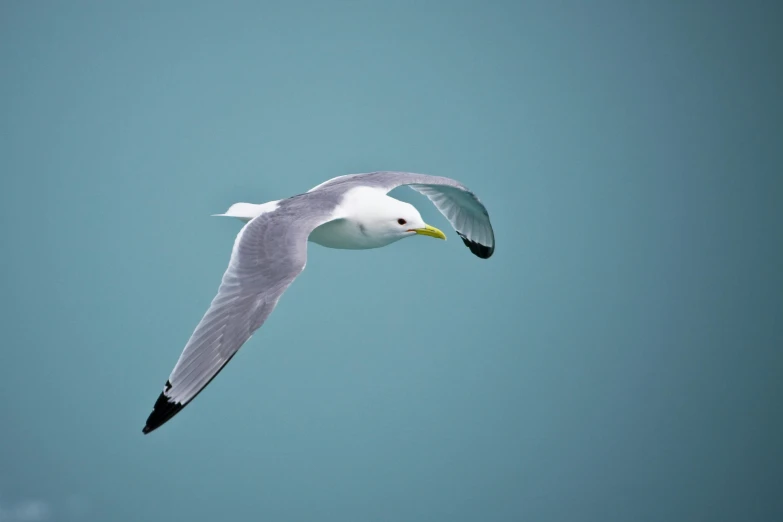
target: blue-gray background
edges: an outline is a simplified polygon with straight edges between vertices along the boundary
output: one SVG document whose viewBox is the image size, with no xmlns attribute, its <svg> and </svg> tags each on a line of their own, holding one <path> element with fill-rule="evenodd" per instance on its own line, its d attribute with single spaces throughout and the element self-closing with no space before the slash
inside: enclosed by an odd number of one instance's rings
<svg viewBox="0 0 783 522">
<path fill-rule="evenodd" d="M 780 9 L 771 2 L 512 2 L 8 2 L 0 4 L 0 217 L 2 308 L 0 362 L 0 518 L 1 522 L 229 520 L 432 521 L 780 520 L 783 515 L 781 406 L 783 293 L 781 211 L 783 153 Z M 448 231 L 449 242 L 413 238 L 378 251 L 352 252 L 311 247 L 308 267 L 285 295 L 270 320 L 199 399 L 159 431 L 144 437 L 140 430 L 182 347 L 215 293 L 240 222 L 210 217 L 238 201 L 261 202 L 300 193 L 335 175 L 382 169 L 407 170 L 455 177 L 474 189 L 490 209 L 499 245 L 491 261 L 474 258 L 427 200 L 406 188 L 393 194 L 417 204 L 427 221 Z"/>
</svg>

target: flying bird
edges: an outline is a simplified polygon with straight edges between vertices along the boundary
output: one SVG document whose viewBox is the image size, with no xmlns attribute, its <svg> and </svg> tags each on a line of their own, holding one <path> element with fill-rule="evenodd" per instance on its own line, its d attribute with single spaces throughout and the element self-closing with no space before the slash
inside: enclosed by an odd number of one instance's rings
<svg viewBox="0 0 783 522">
<path fill-rule="evenodd" d="M 330 248 L 343 249 L 369 249 L 383 247 L 407 237 L 418 235 L 446 239 L 442 231 L 425 223 L 415 207 L 386 195 L 399 186 L 408 186 L 429 198 L 450 223 L 471 252 L 482 259 L 491 258 L 495 245 L 494 234 L 487 210 L 475 194 L 462 184 L 450 178 L 405 172 L 378 172 L 340 176 L 327 181 L 302 194 L 285 199 L 262 204 L 236 203 L 225 213 L 216 215 L 237 218 L 245 223 L 235 239 L 229 263 L 216 295 L 188 341 L 153 408 L 142 431 L 147 434 L 163 425 L 187 405 L 215 378 L 241 347 L 267 319 L 284 292 L 305 267 L 308 241 Z"/>
</svg>

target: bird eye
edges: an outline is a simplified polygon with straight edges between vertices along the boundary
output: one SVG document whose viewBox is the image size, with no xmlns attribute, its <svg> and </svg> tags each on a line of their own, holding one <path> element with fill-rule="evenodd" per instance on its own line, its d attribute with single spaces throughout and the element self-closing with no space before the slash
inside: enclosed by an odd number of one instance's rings
<svg viewBox="0 0 783 522">
<path fill-rule="evenodd" d="M 401 218 L 397 220 L 398 224 L 403 225 L 407 224 L 406 223 L 406 220 Z"/>
</svg>

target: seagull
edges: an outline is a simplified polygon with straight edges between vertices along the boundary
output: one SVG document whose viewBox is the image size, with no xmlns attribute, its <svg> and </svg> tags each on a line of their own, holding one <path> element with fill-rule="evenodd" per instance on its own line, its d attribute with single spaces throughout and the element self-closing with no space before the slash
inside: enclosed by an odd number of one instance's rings
<svg viewBox="0 0 783 522">
<path fill-rule="evenodd" d="M 405 172 L 380 171 L 369 173 L 343 175 L 329 180 L 304 193 L 285 199 L 262 204 L 236 203 L 223 214 L 214 215 L 237 218 L 245 223 L 236 237 L 229 262 L 216 295 L 188 341 L 154 406 L 142 431 L 145 435 L 160 427 L 178 413 L 206 387 L 268 318 L 284 292 L 305 267 L 308 241 L 331 249 L 372 249 L 386 246 L 404 238 L 418 235 L 447 239 L 442 231 L 425 223 L 415 206 L 386 195 L 399 186 L 408 186 L 427 197 L 447 219 L 470 251 L 481 259 L 489 259 L 495 250 L 494 234 L 486 208 L 475 194 L 459 182 L 450 178 Z"/>
</svg>

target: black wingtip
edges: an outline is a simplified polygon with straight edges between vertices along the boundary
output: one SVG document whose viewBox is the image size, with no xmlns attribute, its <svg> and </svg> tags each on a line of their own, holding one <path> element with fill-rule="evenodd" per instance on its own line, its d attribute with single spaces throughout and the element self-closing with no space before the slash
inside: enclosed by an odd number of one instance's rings
<svg viewBox="0 0 783 522">
<path fill-rule="evenodd" d="M 173 401 L 165 395 L 165 391 L 168 391 L 171 387 L 171 383 L 167 381 L 163 393 L 160 394 L 154 405 L 153 410 L 147 419 L 146 424 L 142 431 L 143 434 L 148 434 L 164 424 L 185 407 L 183 404 Z"/>
<path fill-rule="evenodd" d="M 494 246 L 490 247 L 476 242 L 469 239 L 461 233 L 457 232 L 459 236 L 462 240 L 465 245 L 469 248 L 472 253 L 478 257 L 483 259 L 487 259 L 491 257 L 494 252 Z"/>
</svg>

